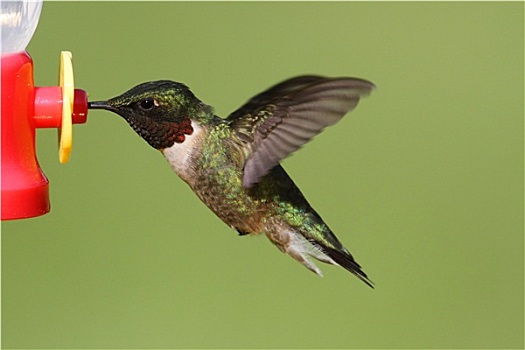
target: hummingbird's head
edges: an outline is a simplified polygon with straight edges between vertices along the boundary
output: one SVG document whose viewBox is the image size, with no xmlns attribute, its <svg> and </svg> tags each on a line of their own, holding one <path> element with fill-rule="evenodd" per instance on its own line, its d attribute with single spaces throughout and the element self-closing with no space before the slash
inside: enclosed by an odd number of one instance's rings
<svg viewBox="0 0 525 350">
<path fill-rule="evenodd" d="M 136 86 L 124 93 L 106 101 L 88 102 L 88 109 L 104 109 L 115 113 L 123 117 L 138 134 L 153 147 L 159 150 L 170 147 L 175 143 L 181 143 L 185 141 L 185 136 L 193 133 L 192 120 L 202 115 L 211 113 L 211 109 L 203 103 L 183 84 L 171 81 L 162 80 L 144 83 Z"/>
</svg>

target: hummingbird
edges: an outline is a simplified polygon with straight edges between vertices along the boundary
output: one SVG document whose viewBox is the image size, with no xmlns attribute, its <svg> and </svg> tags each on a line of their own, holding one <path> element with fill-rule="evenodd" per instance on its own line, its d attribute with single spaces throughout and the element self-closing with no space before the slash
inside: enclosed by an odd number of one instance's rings
<svg viewBox="0 0 525 350">
<path fill-rule="evenodd" d="M 175 173 L 188 184 L 201 201 L 225 223 L 242 236 L 264 234 L 281 252 L 286 253 L 312 271 L 321 276 L 323 272 L 314 264 L 313 259 L 326 263 L 343 267 L 373 289 L 373 284 L 353 257 L 309 203 L 280 164 L 281 160 L 297 150 L 326 127 L 334 124 L 356 107 L 361 97 L 368 96 L 375 87 L 373 83 L 362 79 L 345 77 L 334 78 L 312 75 L 304 75 L 285 80 L 254 96 L 226 118 L 216 116 L 213 109 L 196 97 L 188 87 L 182 83 L 166 80 L 153 81 L 140 84 L 118 96 L 104 101 L 89 102 L 88 108 L 111 111 L 122 117 L 140 137 L 152 147 L 161 152 Z"/>
</svg>

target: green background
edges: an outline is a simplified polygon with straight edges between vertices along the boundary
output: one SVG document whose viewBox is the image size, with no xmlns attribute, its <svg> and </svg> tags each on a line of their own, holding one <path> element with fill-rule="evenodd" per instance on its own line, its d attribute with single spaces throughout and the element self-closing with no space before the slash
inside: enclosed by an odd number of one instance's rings
<svg viewBox="0 0 525 350">
<path fill-rule="evenodd" d="M 355 76 L 372 80 L 379 88 L 340 123 L 327 130 L 283 164 L 310 201 L 375 282 L 376 290 L 370 289 L 342 269 L 322 264 L 325 277 L 320 279 L 273 247 L 264 237 L 240 237 L 214 216 L 172 172 L 164 159 L 115 115 L 102 111 L 90 112 L 87 125 L 75 126 L 72 160 L 66 165 L 59 165 L 55 130 L 38 130 L 37 147 L 40 164 L 51 183 L 52 213 L 39 218 L 2 223 L 2 345 L 6 348 L 254 348 L 523 348 L 523 37 L 524 3 L 510 3 L 176 3 L 80 3 L 46 2 L 35 34 L 28 48 L 35 62 L 35 82 L 37 86 L 56 85 L 60 50 L 73 51 L 76 86 L 89 92 L 92 100 L 112 97 L 143 81 L 167 78 L 185 83 L 205 102 L 215 107 L 218 115 L 225 116 L 250 97 L 284 78 L 309 73 L 336 76 Z"/>
</svg>

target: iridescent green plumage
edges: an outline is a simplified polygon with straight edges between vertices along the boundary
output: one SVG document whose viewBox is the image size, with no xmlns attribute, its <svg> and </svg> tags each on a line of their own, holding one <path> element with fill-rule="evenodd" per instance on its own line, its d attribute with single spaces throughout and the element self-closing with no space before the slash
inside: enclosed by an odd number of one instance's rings
<svg viewBox="0 0 525 350">
<path fill-rule="evenodd" d="M 137 133 L 151 145 L 161 151 L 177 174 L 188 184 L 202 201 L 223 221 L 241 234 L 264 234 L 282 251 L 287 253 L 313 271 L 321 275 L 321 271 L 310 261 L 309 257 L 344 267 L 372 287 L 366 275 L 309 203 L 278 162 L 296 150 L 327 126 L 335 123 L 356 106 L 361 97 L 369 94 L 374 87 L 370 82 L 354 78 L 329 78 L 314 76 L 303 76 L 287 80 L 257 95 L 225 119 L 215 116 L 211 108 L 203 103 L 183 84 L 167 81 L 152 82 L 139 85 L 120 96 L 104 102 L 91 102 L 90 107 L 110 110 L 124 117 Z"/>
</svg>

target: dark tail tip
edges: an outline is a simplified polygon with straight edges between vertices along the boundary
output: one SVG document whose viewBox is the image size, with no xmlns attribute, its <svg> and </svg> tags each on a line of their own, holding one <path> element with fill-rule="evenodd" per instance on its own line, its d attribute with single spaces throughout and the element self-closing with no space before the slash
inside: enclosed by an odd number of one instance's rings
<svg viewBox="0 0 525 350">
<path fill-rule="evenodd" d="M 354 259 L 351 254 L 331 248 L 323 247 L 323 249 L 327 255 L 328 255 L 338 264 L 353 274 L 362 281 L 370 287 L 374 289 L 375 288 L 373 283 L 368 277 L 361 267 Z"/>
</svg>

